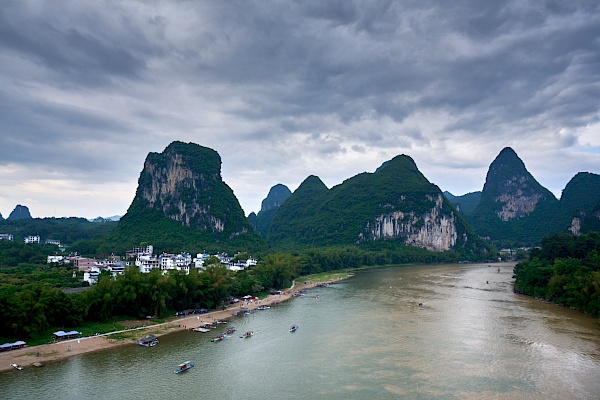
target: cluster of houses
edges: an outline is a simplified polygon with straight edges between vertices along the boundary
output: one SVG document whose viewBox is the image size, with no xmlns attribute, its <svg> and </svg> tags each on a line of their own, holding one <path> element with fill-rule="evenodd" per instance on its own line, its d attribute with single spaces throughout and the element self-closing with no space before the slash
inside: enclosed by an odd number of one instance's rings
<svg viewBox="0 0 600 400">
<path fill-rule="evenodd" d="M 112 256 L 107 259 L 99 259 L 82 257 L 78 255 L 63 256 L 59 255 L 48 255 L 47 263 L 72 264 L 74 268 L 84 273 L 84 280 L 90 284 L 97 283 L 99 274 L 103 271 L 107 271 L 115 277 L 124 273 L 126 267 L 134 265 L 143 273 L 148 273 L 152 270 L 159 269 L 165 274 L 171 270 L 183 270 L 188 275 L 192 267 L 201 270 L 205 269 L 204 262 L 212 255 L 200 253 L 194 258 L 188 253 L 171 254 L 167 253 L 154 254 L 154 249 L 152 245 L 134 248 L 126 253 L 124 261 L 118 256 Z M 233 271 L 240 271 L 257 264 L 256 259 L 238 260 L 234 263 L 232 258 L 225 254 L 214 254 L 220 261 L 222 266 Z"/>
</svg>

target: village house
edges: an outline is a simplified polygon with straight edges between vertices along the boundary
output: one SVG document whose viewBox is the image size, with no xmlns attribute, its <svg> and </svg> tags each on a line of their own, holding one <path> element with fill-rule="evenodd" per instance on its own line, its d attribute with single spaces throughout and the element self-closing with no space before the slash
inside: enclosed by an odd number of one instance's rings
<svg viewBox="0 0 600 400">
<path fill-rule="evenodd" d="M 11 234 L 0 234 L 0 240 L 8 240 L 12 241 L 13 239 L 13 235 Z"/>
<path fill-rule="evenodd" d="M 27 243 L 40 243 L 40 236 L 35 235 L 31 235 L 24 238 L 24 242 Z"/>
</svg>

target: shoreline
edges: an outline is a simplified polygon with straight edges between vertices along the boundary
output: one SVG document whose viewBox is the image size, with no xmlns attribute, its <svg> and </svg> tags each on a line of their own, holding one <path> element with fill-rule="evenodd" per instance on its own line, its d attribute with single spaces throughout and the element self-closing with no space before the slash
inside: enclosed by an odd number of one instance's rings
<svg viewBox="0 0 600 400">
<path fill-rule="evenodd" d="M 149 334 L 153 334 L 158 337 L 171 333 L 184 330 L 191 330 L 207 323 L 211 323 L 217 320 L 226 320 L 237 314 L 241 309 L 248 310 L 253 310 L 259 306 L 272 306 L 291 299 L 297 291 L 313 288 L 320 284 L 338 282 L 344 278 L 337 278 L 332 280 L 308 282 L 299 285 L 294 281 L 291 287 L 282 291 L 280 295 L 269 295 L 267 298 L 252 302 L 241 302 L 222 310 L 216 310 L 208 313 L 183 317 L 159 324 L 113 332 L 55 343 L 41 345 L 0 353 L 0 373 L 15 370 L 10 364 L 16 364 L 25 369 L 46 365 L 79 355 L 130 345 L 135 345 L 135 341 Z M 125 336 L 127 337 L 110 338 L 114 336 Z"/>
</svg>

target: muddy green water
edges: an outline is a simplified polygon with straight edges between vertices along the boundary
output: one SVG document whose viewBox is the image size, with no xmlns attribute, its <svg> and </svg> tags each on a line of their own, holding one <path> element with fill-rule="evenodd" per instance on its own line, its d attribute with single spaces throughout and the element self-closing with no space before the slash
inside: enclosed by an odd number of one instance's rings
<svg viewBox="0 0 600 400">
<path fill-rule="evenodd" d="M 433 265 L 387 268 L 364 271 L 341 283 L 309 291 L 305 296 L 275 307 L 233 320 L 230 325 L 238 329 L 237 334 L 219 343 L 211 343 L 210 339 L 225 326 L 208 334 L 181 332 L 162 337 L 158 346 L 149 349 L 132 346 L 77 357 L 40 368 L 32 368 L 0 374 L 0 399 L 379 399 L 600 399 L 600 327 L 598 320 L 565 308 L 542 303 L 512 292 L 512 265 L 502 263 L 500 274 L 495 263 L 491 268 L 486 265 Z M 190 359 L 197 366 L 182 374 L 174 374 L 177 364 Z M 255 337 L 240 340 L 238 333 L 253 329 Z M 301 327 L 294 333 L 287 332 L 292 323 Z"/>
</svg>

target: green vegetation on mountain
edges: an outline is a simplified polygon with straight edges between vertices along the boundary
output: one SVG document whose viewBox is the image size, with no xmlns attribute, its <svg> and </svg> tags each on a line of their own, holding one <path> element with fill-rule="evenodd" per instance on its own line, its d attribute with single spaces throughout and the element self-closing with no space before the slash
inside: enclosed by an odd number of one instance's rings
<svg viewBox="0 0 600 400">
<path fill-rule="evenodd" d="M 214 150 L 191 143 L 173 142 L 161 153 L 149 153 L 140 176 L 135 197 L 126 214 L 121 219 L 117 227 L 103 240 L 95 244 L 99 254 L 120 253 L 142 242 L 152 243 L 157 250 L 172 252 L 197 250 L 202 251 L 225 251 L 240 250 L 257 251 L 265 248 L 265 244 L 252 228 L 231 188 L 223 182 L 220 174 L 221 166 L 220 156 Z"/>
<path fill-rule="evenodd" d="M 447 199 L 461 212 L 466 215 L 470 215 L 475 209 L 479 203 L 481 199 L 481 191 L 472 192 L 459 196 L 455 196 L 445 190 L 444 194 Z"/>
<path fill-rule="evenodd" d="M 252 252 L 263 251 L 267 248 L 261 238 L 255 234 L 235 235 L 229 238 L 222 238 L 209 231 L 197 229 L 192 227 L 184 226 L 178 221 L 168 218 L 159 210 L 147 206 L 141 201 L 135 199 L 115 229 L 103 239 L 95 243 L 90 241 L 90 247 L 87 252 L 80 248 L 82 254 L 96 254 L 100 255 L 121 254 L 143 242 L 149 243 L 153 245 L 157 253 L 163 252 L 174 253 L 186 251 L 192 254 L 199 252 L 215 253 L 220 252 L 233 252 L 245 250 Z"/>
<path fill-rule="evenodd" d="M 594 209 L 600 202 L 600 175 L 584 172 L 580 172 L 571 179 L 564 189 L 558 206 L 558 210 L 554 213 L 557 227 L 557 233 L 566 231 L 571 225 L 574 218 L 577 218 L 580 222 L 588 220 L 588 224 L 593 221 Z M 585 232 L 592 230 L 589 226 L 585 226 L 585 228 L 580 231 Z M 582 228 L 584 227 L 582 222 Z"/>
<path fill-rule="evenodd" d="M 71 218 L 45 218 L 6 220 L 0 221 L 0 233 L 11 233 L 14 237 L 14 241 L 22 242 L 24 238 L 33 235 L 40 236 L 41 240 L 51 239 L 58 240 L 63 244 L 72 244 L 80 240 L 87 240 L 106 235 L 117 226 L 117 222 L 94 223 L 82 218 L 69 217 Z"/>
<path fill-rule="evenodd" d="M 271 225 L 266 241 L 276 248 L 289 250 L 331 246 L 353 245 L 374 240 L 385 240 L 388 246 L 403 245 L 406 237 L 398 235 L 391 237 L 382 235 L 377 227 L 386 218 L 394 219 L 386 229 L 396 229 L 395 234 L 403 229 L 414 234 L 425 224 L 425 220 L 431 220 L 433 213 L 437 213 L 437 217 L 454 221 L 457 236 L 455 247 L 472 250 L 482 245 L 463 219 L 442 195 L 438 187 L 427 180 L 419 171 L 410 157 L 402 155 L 387 162 L 374 173 L 363 173 L 347 180 L 329 190 L 317 176 L 310 176 L 300 186 L 280 207 Z"/>
<path fill-rule="evenodd" d="M 291 192 L 287 186 L 281 184 L 277 184 L 271 188 L 266 198 L 262 201 L 261 208 L 258 214 L 251 213 L 254 217 L 249 216 L 248 219 L 250 223 L 254 226 L 257 232 L 261 237 L 266 238 L 272 221 L 280 206 L 291 194 Z"/>
<path fill-rule="evenodd" d="M 516 277 L 514 288 L 516 292 L 538 297 L 588 313 L 596 317 L 600 317 L 600 233 L 595 232 L 585 235 L 576 235 L 562 234 L 545 237 L 542 241 L 542 247 L 531 251 L 529 260 L 517 264 L 514 271 Z"/>
<path fill-rule="evenodd" d="M 490 166 L 479 204 L 467 218 L 475 230 L 480 236 L 489 238 L 493 241 L 498 241 L 523 246 L 538 244 L 543 237 L 551 233 L 555 233 L 553 216 L 558 202 L 552 193 L 540 185 L 527 170 L 523 162 L 511 148 L 504 148 Z"/>
<path fill-rule="evenodd" d="M 583 222 L 581 226 L 581 232 L 589 233 L 593 231 L 600 232 L 600 200 L 596 205 L 584 218 Z"/>
</svg>

